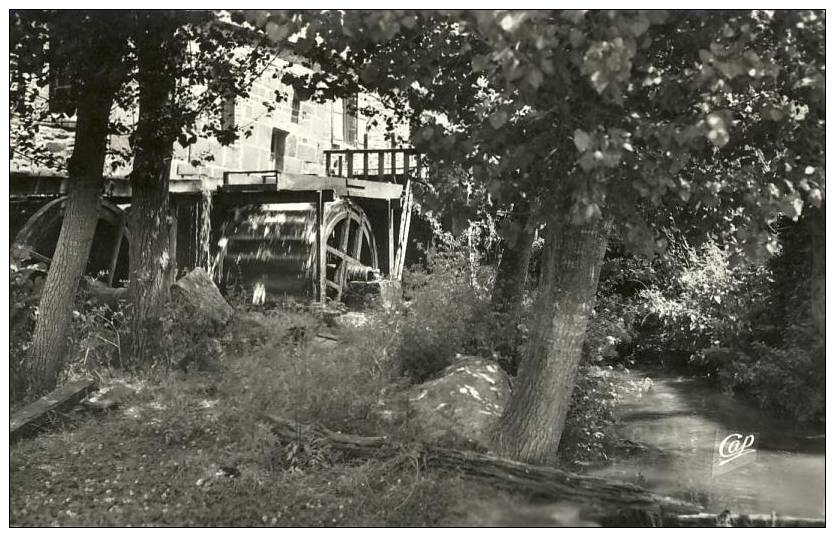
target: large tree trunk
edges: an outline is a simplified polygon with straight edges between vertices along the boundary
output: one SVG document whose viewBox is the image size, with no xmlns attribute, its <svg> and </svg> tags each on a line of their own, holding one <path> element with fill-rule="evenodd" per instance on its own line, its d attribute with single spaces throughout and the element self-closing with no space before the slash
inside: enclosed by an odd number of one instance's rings
<svg viewBox="0 0 835 547">
<path fill-rule="evenodd" d="M 507 221 L 515 225 L 511 230 L 515 237 L 502 239 L 502 252 L 495 279 L 491 300 L 492 307 L 502 325 L 497 346 L 498 352 L 507 357 L 504 367 L 509 374 L 515 375 L 518 367 L 519 325 L 521 318 L 521 308 L 531 255 L 531 250 L 535 234 L 535 224 L 531 219 L 528 208 L 524 207 L 519 210 L 517 215 Z"/>
<path fill-rule="evenodd" d="M 558 446 L 562 433 L 585 337 L 588 320 L 593 307 L 600 269 L 605 251 L 608 222 L 597 220 L 581 225 L 571 224 L 570 215 L 557 213 L 547 222 L 544 263 L 538 299 L 531 322 L 530 336 L 511 398 L 499 423 L 494 438 L 495 448 L 499 455 L 531 463 L 556 464 Z"/>
<path fill-rule="evenodd" d="M 158 341 L 158 321 L 176 272 L 176 256 L 170 256 L 169 181 L 175 129 L 173 100 L 176 83 L 175 63 L 179 57 L 172 44 L 173 28 L 165 20 L 156 24 L 150 19 L 143 19 L 139 27 L 150 26 L 149 32 L 141 38 L 138 49 L 140 98 L 139 103 L 139 116 L 135 138 L 135 152 L 133 168 L 130 178 L 132 189 L 132 202 L 129 223 L 131 229 L 130 268 L 128 299 L 131 306 L 131 329 L 129 359 L 131 366 L 140 365 L 155 349 L 152 342 Z"/>
<path fill-rule="evenodd" d="M 59 237 L 44 285 L 27 365 L 30 376 L 30 392 L 38 393 L 50 390 L 55 387 L 66 356 L 72 321 L 72 312 L 79 283 L 86 267 L 98 219 L 98 211 L 106 149 L 109 116 L 115 89 L 97 82 L 90 82 L 81 92 L 77 113 L 75 146 L 69 164 L 69 192 Z"/>
</svg>

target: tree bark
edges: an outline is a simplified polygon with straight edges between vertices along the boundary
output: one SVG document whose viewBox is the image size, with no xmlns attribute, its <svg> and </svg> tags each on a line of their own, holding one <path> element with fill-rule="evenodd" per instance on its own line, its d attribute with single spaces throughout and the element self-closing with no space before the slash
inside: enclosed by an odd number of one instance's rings
<svg viewBox="0 0 835 547">
<path fill-rule="evenodd" d="M 528 463 L 553 464 L 557 461 L 557 450 L 562 433 L 585 337 L 588 319 L 593 308 L 599 273 L 605 251 L 609 222 L 595 219 L 583 225 L 572 224 L 568 212 L 556 212 L 547 224 L 543 273 L 540 283 L 540 291 L 531 321 L 530 336 L 511 398 L 499 422 L 494 437 L 494 447 L 499 455 Z"/>
<path fill-rule="evenodd" d="M 163 22 L 156 24 L 151 20 L 142 18 L 139 28 L 151 27 L 148 33 L 140 37 L 138 47 L 139 115 L 135 137 L 133 170 L 130 177 L 132 196 L 129 224 L 131 228 L 130 269 L 128 296 L 131 312 L 131 323 L 129 361 L 131 366 L 138 366 L 155 350 L 153 342 L 158 340 L 158 322 L 176 272 L 176 257 L 170 255 L 169 181 L 174 139 L 174 130 L 178 128 L 171 118 L 174 112 L 173 101 L 176 83 L 175 63 L 178 58 L 176 47 L 172 44 L 173 27 Z"/>
<path fill-rule="evenodd" d="M 518 366 L 519 324 L 521 317 L 521 305 L 528 273 L 532 246 L 535 233 L 535 225 L 531 218 L 529 208 L 525 205 L 509 222 L 515 224 L 513 230 L 515 237 L 502 239 L 502 251 L 491 297 L 492 308 L 503 326 L 497 346 L 497 350 L 506 357 L 505 370 L 512 375 L 516 375 Z"/>
<path fill-rule="evenodd" d="M 103 71 L 96 76 L 106 81 L 88 81 L 81 91 L 77 110 L 75 146 L 69 164 L 69 192 L 59 237 L 45 282 L 39 305 L 39 314 L 35 326 L 26 365 L 30 375 L 29 392 L 42 393 L 55 387 L 66 356 L 72 321 L 72 314 L 77 289 L 86 267 L 99 215 L 98 211 L 106 149 L 109 115 L 116 89 L 107 74 Z"/>
</svg>

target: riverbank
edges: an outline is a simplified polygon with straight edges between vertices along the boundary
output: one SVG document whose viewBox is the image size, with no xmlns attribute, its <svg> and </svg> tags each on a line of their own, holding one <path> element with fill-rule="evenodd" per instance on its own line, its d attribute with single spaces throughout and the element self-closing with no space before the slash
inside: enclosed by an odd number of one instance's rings
<svg viewBox="0 0 835 547">
<path fill-rule="evenodd" d="M 702 380 L 651 369 L 613 371 L 619 382 L 633 382 L 646 376 L 653 382 L 649 390 L 627 392 L 617 404 L 615 435 L 624 441 L 611 459 L 588 470 L 594 475 L 633 482 L 658 493 L 677 497 L 701 504 L 710 512 L 719 513 L 726 510 L 736 513 L 776 514 L 815 518 L 824 517 L 825 435 L 820 430 L 799 428 L 796 424 L 774 418 L 745 400 L 728 396 Z M 732 434 L 753 435 L 755 452 L 729 466 L 715 466 L 715 450 L 722 439 Z"/>
</svg>

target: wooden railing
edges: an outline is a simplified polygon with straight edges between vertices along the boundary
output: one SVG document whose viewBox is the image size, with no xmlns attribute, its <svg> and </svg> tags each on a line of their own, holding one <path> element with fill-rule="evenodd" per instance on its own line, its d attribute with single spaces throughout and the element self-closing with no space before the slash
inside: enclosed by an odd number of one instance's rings
<svg viewBox="0 0 835 547">
<path fill-rule="evenodd" d="M 392 175 L 406 175 L 410 178 L 420 177 L 422 173 L 422 155 L 416 153 L 412 148 L 396 148 L 394 141 L 389 149 L 372 149 L 367 147 L 367 138 L 363 148 L 355 149 L 341 149 L 325 150 L 326 176 L 353 178 L 375 178 L 381 180 L 387 178 L 395 179 Z"/>
</svg>

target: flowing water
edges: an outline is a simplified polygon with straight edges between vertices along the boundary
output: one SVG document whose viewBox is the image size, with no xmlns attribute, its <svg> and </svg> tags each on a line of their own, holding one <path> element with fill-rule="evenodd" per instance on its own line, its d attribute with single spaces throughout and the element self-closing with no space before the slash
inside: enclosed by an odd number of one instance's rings
<svg viewBox="0 0 835 547">
<path fill-rule="evenodd" d="M 795 424 L 775 419 L 749 402 L 727 395 L 700 379 L 649 372 L 653 387 L 644 393 L 633 393 L 621 399 L 617 412 L 619 419 L 617 435 L 626 441 L 607 465 L 591 472 L 595 475 L 634 482 L 659 493 L 680 497 L 703 505 L 706 511 L 716 513 L 728 510 L 734 513 L 765 514 L 821 518 L 825 516 L 824 500 L 825 438 L 823 432 L 799 428 Z M 753 450 L 733 459 L 733 448 L 740 448 L 752 434 Z M 624 381 L 640 379 L 639 372 L 614 372 Z M 722 440 L 735 433 L 724 445 L 724 458 L 718 454 Z M 733 439 L 742 441 L 739 446 L 732 445 Z"/>
</svg>

